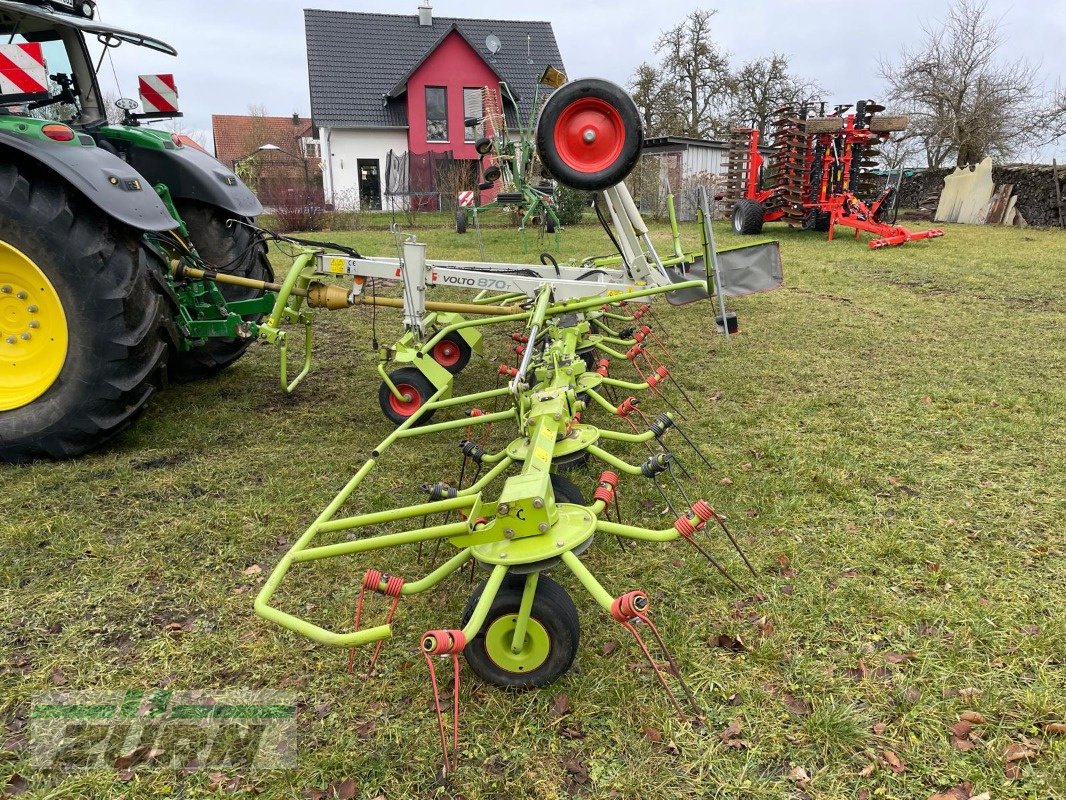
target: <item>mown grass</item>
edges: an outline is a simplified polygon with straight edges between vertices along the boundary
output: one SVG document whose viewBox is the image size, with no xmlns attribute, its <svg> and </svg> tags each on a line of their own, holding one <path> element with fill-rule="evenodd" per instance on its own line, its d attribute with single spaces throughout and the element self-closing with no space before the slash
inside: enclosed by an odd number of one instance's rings
<svg viewBox="0 0 1066 800">
<path fill-rule="evenodd" d="M 440 751 L 417 636 L 426 628 L 456 626 L 469 589 L 465 576 L 401 607 L 398 632 L 369 683 L 344 672 L 344 654 L 313 645 L 254 617 L 251 599 L 279 557 L 383 437 L 367 309 L 320 316 L 318 368 L 293 398 L 279 394 L 276 351 L 259 345 L 222 377 L 162 393 L 137 425 L 110 448 L 74 462 L 1 468 L 5 514 L 0 527 L 0 705 L 7 731 L 0 759 L 0 786 L 17 773 L 29 782 L 28 796 L 56 798 L 253 796 L 296 799 L 352 778 L 357 797 L 596 798 L 924 798 L 966 782 L 998 799 L 1066 797 L 1066 740 L 1044 726 L 1066 720 L 1066 540 L 1063 528 L 1065 238 L 1060 232 L 950 226 L 946 238 L 885 251 L 770 226 L 782 243 L 787 286 L 778 292 L 735 300 L 743 332 L 729 344 L 709 334 L 711 308 L 702 304 L 661 312 L 683 383 L 700 408 L 686 423 L 716 467 L 697 470 L 698 493 L 726 515 L 759 571 L 758 586 L 741 595 L 681 543 L 621 552 L 616 542 L 600 542 L 584 559 L 610 590 L 647 589 L 656 618 L 707 712 L 705 727 L 679 721 L 623 632 L 563 573 L 580 610 L 583 639 L 576 668 L 549 689 L 519 695 L 497 691 L 464 674 L 461 767 L 444 787 L 435 781 Z M 191 774 L 144 766 L 130 772 L 38 773 L 30 768 L 24 723 L 33 693 L 56 689 L 281 688 L 299 693 L 299 767 L 291 772 Z M 285 606 L 339 627 L 350 614 L 365 567 L 415 575 L 413 550 L 306 570 L 285 589 Z M 377 510 L 418 500 L 418 484 L 457 476 L 455 442 L 421 440 L 390 457 L 352 508 Z M 530 261 L 555 244 L 496 228 L 485 231 L 487 257 Z M 626 517 L 657 528 L 669 524 L 652 489 L 630 480 L 621 485 Z M 441 227 L 417 231 L 435 256 L 471 258 L 476 242 Z M 562 234 L 561 260 L 606 250 L 600 230 L 583 225 Z M 395 252 L 390 232 L 323 233 L 372 254 Z M 457 381 L 460 392 L 495 386 L 494 366 L 475 363 Z M 967 710 L 981 715 L 964 752 L 952 742 L 950 728 Z M 1035 754 L 1005 772 L 1004 750 L 1025 740 Z M 739 563 L 717 536 L 712 547 L 740 578 Z M 383 341 L 397 328 L 394 313 L 377 318 Z M 505 356 L 506 337 L 489 334 L 488 352 Z M 594 477 L 577 473 L 586 492 Z"/>
</svg>

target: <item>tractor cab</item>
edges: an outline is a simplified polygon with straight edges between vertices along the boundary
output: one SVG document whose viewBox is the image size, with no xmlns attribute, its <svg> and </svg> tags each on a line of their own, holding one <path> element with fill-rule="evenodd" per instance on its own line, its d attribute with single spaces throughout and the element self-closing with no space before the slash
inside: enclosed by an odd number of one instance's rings
<svg viewBox="0 0 1066 800">
<path fill-rule="evenodd" d="M 42 0 L 19 2 L 0 0 L 0 115 L 15 115 L 63 123 L 76 130 L 93 133 L 108 123 L 108 109 L 96 74 L 110 50 L 128 43 L 173 56 L 178 54 L 172 46 L 152 37 L 103 24 L 96 19 L 96 3 L 91 0 Z M 115 105 L 123 111 L 122 124 L 136 126 L 145 118 L 156 119 L 178 116 L 176 103 L 163 102 L 161 107 L 149 107 L 147 97 L 142 90 L 147 114 L 134 114 L 137 101 L 122 99 Z M 164 95 L 176 99 L 172 76 L 142 76 L 151 79 L 169 79 L 163 83 Z"/>
</svg>

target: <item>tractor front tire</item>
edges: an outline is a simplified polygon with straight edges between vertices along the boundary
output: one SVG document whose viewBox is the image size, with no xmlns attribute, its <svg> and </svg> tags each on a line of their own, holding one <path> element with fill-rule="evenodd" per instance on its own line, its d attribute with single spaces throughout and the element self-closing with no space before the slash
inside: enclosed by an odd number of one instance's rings
<svg viewBox="0 0 1066 800">
<path fill-rule="evenodd" d="M 490 608 L 485 622 L 478 634 L 468 642 L 463 652 L 472 671 L 488 683 L 505 688 L 530 689 L 546 685 L 567 672 L 574 662 L 580 639 L 580 630 L 576 607 L 564 588 L 541 573 L 537 585 L 524 644 L 517 654 L 512 651 L 511 644 L 525 584 L 524 576 L 507 576 Z M 470 597 L 462 618 L 464 626 L 469 620 L 486 584 L 482 583 Z"/>
<path fill-rule="evenodd" d="M 764 221 L 765 210 L 762 204 L 750 199 L 739 199 L 736 204 L 731 215 L 732 228 L 735 233 L 741 235 L 756 235 L 762 232 Z"/>
<path fill-rule="evenodd" d="M 0 461 L 23 462 L 39 458 L 71 458 L 96 448 L 125 429 L 141 413 L 152 394 L 165 383 L 167 347 L 163 336 L 169 319 L 164 299 L 156 289 L 152 269 L 162 273 L 166 265 L 140 242 L 138 233 L 108 218 L 49 171 L 16 162 L 0 164 Z"/>
<path fill-rule="evenodd" d="M 218 207 L 184 200 L 176 205 L 188 228 L 191 241 L 210 269 L 235 276 L 270 282 L 274 281 L 274 274 L 267 258 L 265 245 L 257 239 L 255 232 L 241 224 L 226 225 L 235 215 Z M 210 339 L 205 344 L 174 355 L 171 361 L 171 377 L 178 381 L 187 382 L 212 377 L 227 368 L 242 356 L 253 340 L 249 338 Z M 264 292 L 251 288 L 219 284 L 218 288 L 227 301 L 246 300 L 261 296 Z"/>
</svg>

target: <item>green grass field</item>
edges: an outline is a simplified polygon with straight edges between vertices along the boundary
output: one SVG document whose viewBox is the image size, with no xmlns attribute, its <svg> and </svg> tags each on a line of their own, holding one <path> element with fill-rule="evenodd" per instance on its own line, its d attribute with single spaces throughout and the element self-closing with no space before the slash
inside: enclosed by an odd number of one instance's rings
<svg viewBox="0 0 1066 800">
<path fill-rule="evenodd" d="M 873 253 L 845 236 L 835 241 L 773 225 L 765 232 L 782 240 L 786 287 L 731 302 L 743 330 L 730 344 L 715 336 L 709 304 L 661 312 L 682 382 L 701 410 L 687 421 L 716 468 L 696 470 L 697 494 L 725 513 L 759 572 L 758 586 L 738 593 L 682 542 L 621 551 L 615 541 L 599 541 L 584 560 L 612 592 L 647 589 L 655 617 L 706 711 L 706 726 L 679 721 L 627 635 L 563 572 L 581 613 L 582 642 L 575 670 L 547 689 L 517 695 L 486 687 L 464 671 L 461 766 L 444 787 L 435 780 L 441 752 L 418 637 L 427 628 L 456 626 L 470 589 L 465 575 L 400 607 L 397 630 L 371 682 L 345 672 L 345 653 L 313 645 L 253 616 L 252 598 L 282 554 L 384 436 L 368 309 L 319 314 L 317 368 L 292 398 L 279 393 L 276 350 L 260 344 L 222 377 L 161 393 L 138 423 L 111 447 L 74 462 L 1 467 L 3 514 L 0 530 L 0 788 L 39 798 L 261 797 L 266 798 L 795 798 L 1066 797 L 1066 534 L 1063 524 L 1066 387 L 1066 235 L 1052 231 L 949 226 L 946 238 Z M 59 774 L 33 770 L 26 747 L 33 693 L 58 689 L 284 689 L 300 698 L 298 767 L 290 772 L 182 772 L 151 766 Z M 419 574 L 411 548 L 367 563 L 352 560 L 317 567 L 286 588 L 285 605 L 339 628 L 352 613 L 363 569 L 373 566 L 408 576 Z M 441 439 L 394 452 L 352 508 L 373 511 L 419 500 L 418 484 L 455 478 L 460 458 L 454 441 Z M 660 528 L 672 524 L 652 488 L 630 479 L 619 486 L 627 519 Z M 488 259 L 531 261 L 554 244 L 495 227 L 485 233 Z M 434 257 L 477 258 L 473 234 L 461 238 L 443 226 L 418 232 Z M 564 232 L 560 260 L 607 251 L 606 237 L 592 224 Z M 372 229 L 326 235 L 372 254 L 395 254 L 391 233 Z M 475 361 L 456 381 L 460 393 L 494 387 L 496 364 Z M 742 579 L 739 561 L 717 536 L 711 548 Z M 383 311 L 377 321 L 384 342 L 397 332 L 397 314 Z M 493 360 L 504 355 L 508 339 L 490 332 L 486 347 Z M 590 494 L 593 472 L 575 478 Z"/>
</svg>

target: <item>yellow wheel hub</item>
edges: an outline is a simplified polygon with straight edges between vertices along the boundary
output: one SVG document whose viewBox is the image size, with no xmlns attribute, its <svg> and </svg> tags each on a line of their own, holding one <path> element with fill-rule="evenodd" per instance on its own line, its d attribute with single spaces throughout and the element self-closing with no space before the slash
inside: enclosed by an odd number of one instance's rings
<svg viewBox="0 0 1066 800">
<path fill-rule="evenodd" d="M 65 314 L 58 294 L 46 275 L 27 255 L 0 240 L 0 411 L 8 411 L 27 405 L 45 393 L 59 376 L 66 359 L 68 347 L 68 330 Z"/>
</svg>

